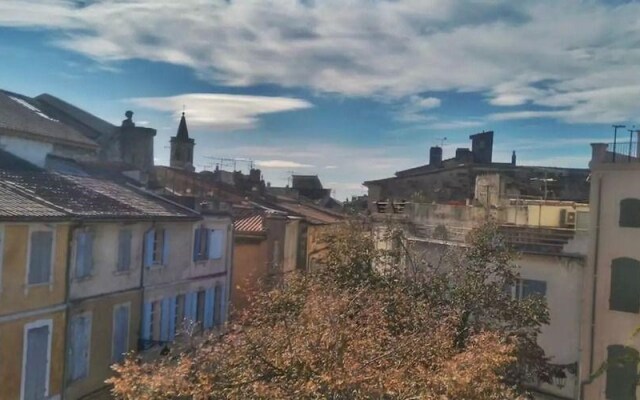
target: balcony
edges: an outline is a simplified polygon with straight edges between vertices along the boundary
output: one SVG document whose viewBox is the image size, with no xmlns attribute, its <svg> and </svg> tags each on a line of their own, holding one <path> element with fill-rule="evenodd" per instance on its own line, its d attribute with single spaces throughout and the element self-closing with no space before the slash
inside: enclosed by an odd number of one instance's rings
<svg viewBox="0 0 640 400">
<path fill-rule="evenodd" d="M 640 163 L 640 142 L 636 141 L 617 142 L 609 143 L 592 143 L 592 163 L 600 164 L 617 163 Z"/>
</svg>

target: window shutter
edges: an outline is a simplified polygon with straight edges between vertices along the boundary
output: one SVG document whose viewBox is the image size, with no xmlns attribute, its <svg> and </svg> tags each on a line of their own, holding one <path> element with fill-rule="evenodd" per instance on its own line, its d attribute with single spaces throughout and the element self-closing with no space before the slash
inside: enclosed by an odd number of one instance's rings
<svg viewBox="0 0 640 400">
<path fill-rule="evenodd" d="M 113 339 L 112 362 L 121 362 L 124 358 L 124 354 L 128 351 L 129 321 L 129 307 L 125 306 L 117 306 L 114 317 Z"/>
<path fill-rule="evenodd" d="M 166 266 L 167 264 L 168 266 L 169 258 L 169 233 L 167 229 L 163 229 L 163 239 L 162 260 L 162 264 Z"/>
<path fill-rule="evenodd" d="M 86 239 L 85 244 L 86 248 L 85 251 L 85 266 L 84 268 L 85 276 L 89 276 L 91 273 L 93 265 L 93 243 L 94 233 L 90 229 L 85 232 Z"/>
<path fill-rule="evenodd" d="M 216 324 L 220 325 L 226 323 L 226 311 L 227 303 L 225 287 L 223 284 L 217 287 L 219 293 L 216 300 L 219 304 L 218 308 L 216 309 L 218 313 L 216 317 Z"/>
<path fill-rule="evenodd" d="M 208 288 L 205 293 L 204 316 L 204 328 L 209 329 L 213 327 L 214 313 L 214 288 Z"/>
<path fill-rule="evenodd" d="M 196 322 L 197 306 L 197 292 L 191 292 L 186 294 L 185 311 L 185 317 L 192 322 Z"/>
<path fill-rule="evenodd" d="M 70 380 L 75 381 L 86 377 L 88 372 L 88 363 L 90 340 L 91 319 L 86 316 L 77 316 L 72 319 L 71 326 L 71 336 L 70 359 L 71 363 L 70 374 Z"/>
<path fill-rule="evenodd" d="M 151 323 L 152 303 L 147 301 L 144 305 L 142 323 L 142 329 L 141 336 L 143 340 L 151 340 Z"/>
<path fill-rule="evenodd" d="M 49 231 L 34 231 L 31 236 L 31 243 L 28 282 L 30 284 L 37 284 L 50 282 L 52 253 L 53 249 L 53 232 Z"/>
<path fill-rule="evenodd" d="M 170 298 L 163 298 L 161 306 L 161 315 L 160 338 L 161 341 L 168 341 L 169 339 L 170 315 L 171 317 L 170 306 Z"/>
<path fill-rule="evenodd" d="M 175 338 L 176 330 L 176 308 L 177 302 L 176 297 L 172 297 L 170 298 L 169 299 L 169 335 L 168 340 L 172 342 Z"/>
<path fill-rule="evenodd" d="M 50 326 L 43 326 L 35 328 L 28 329 L 25 347 L 26 354 L 25 375 L 23 378 L 24 390 L 24 399 L 42 399 L 46 398 L 47 378 L 47 373 L 51 366 L 48 357 L 50 330 Z"/>
<path fill-rule="evenodd" d="M 640 199 L 631 198 L 627 198 L 620 201 L 620 206 L 619 227 L 640 227 Z"/>
<path fill-rule="evenodd" d="M 224 231 L 220 230 L 211 230 L 209 233 L 209 259 L 218 259 L 222 258 L 223 251 L 224 237 Z"/>
<path fill-rule="evenodd" d="M 622 257 L 613 260 L 611 268 L 610 306 L 611 310 L 634 313 L 640 313 L 640 261 L 631 258 Z"/>
<path fill-rule="evenodd" d="M 608 354 L 606 376 L 606 387 L 605 391 L 607 399 L 616 400 L 636 400 L 636 388 L 638 381 L 638 374 L 637 370 L 638 358 L 638 352 L 632 348 L 619 345 L 612 345 L 607 348 Z"/>
<path fill-rule="evenodd" d="M 194 240 L 193 261 L 197 261 L 201 259 L 200 251 L 200 247 L 201 235 L 202 230 L 199 227 L 195 229 L 194 234 Z"/>
<path fill-rule="evenodd" d="M 144 238 L 144 265 L 148 268 L 152 266 L 153 262 L 154 233 L 155 233 L 154 229 L 151 229 L 145 233 Z"/>
<path fill-rule="evenodd" d="M 131 261 L 131 248 L 132 234 L 131 230 L 125 229 L 119 231 L 118 242 L 118 258 L 117 271 L 124 271 L 129 270 Z"/>
</svg>

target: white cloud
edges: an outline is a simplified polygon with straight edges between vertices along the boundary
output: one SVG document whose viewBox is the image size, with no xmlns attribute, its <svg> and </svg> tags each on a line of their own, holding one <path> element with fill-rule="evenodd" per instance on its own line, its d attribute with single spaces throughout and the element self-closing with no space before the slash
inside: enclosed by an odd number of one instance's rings
<svg viewBox="0 0 640 400">
<path fill-rule="evenodd" d="M 266 114 L 304 109 L 312 107 L 312 104 L 304 100 L 292 98 L 225 94 L 219 93 L 192 93 L 168 97 L 135 98 L 128 100 L 136 105 L 154 110 L 173 113 L 176 118 L 181 114 L 184 105 L 190 127 L 191 126 L 223 131 L 243 129 L 249 129 L 256 126 L 259 116 Z"/>
<path fill-rule="evenodd" d="M 261 168 L 272 168 L 276 169 L 289 168 L 310 168 L 314 165 L 305 164 L 292 161 L 282 160 L 256 160 L 256 165 Z"/>
<path fill-rule="evenodd" d="M 482 126 L 486 124 L 486 122 L 482 120 L 451 120 L 447 121 L 434 122 L 427 125 L 428 128 L 438 130 L 446 130 L 461 129 L 474 128 Z"/>
<path fill-rule="evenodd" d="M 403 104 L 398 112 L 396 112 L 396 119 L 403 122 L 407 122 L 411 123 L 428 121 L 436 117 L 432 115 L 426 115 L 425 112 L 432 109 L 440 107 L 441 103 L 441 99 L 434 97 L 424 97 L 416 95 L 413 95 Z"/>
<path fill-rule="evenodd" d="M 303 2 L 298 0 L 274 0 L 265 2 L 212 0 L 95 0 L 81 6 L 73 0 L 2 0 L 0 4 L 0 26 L 53 30 L 56 45 L 87 55 L 102 63 L 121 60 L 142 59 L 171 63 L 192 68 L 201 77 L 222 85 L 243 86 L 258 84 L 274 84 L 286 87 L 305 87 L 317 92 L 401 99 L 420 94 L 444 91 L 473 91 L 481 93 L 494 106 L 537 106 L 550 113 L 514 114 L 505 118 L 551 117 L 568 122 L 598 122 L 629 119 L 638 115 L 637 88 L 633 93 L 622 89 L 637 85 L 637 67 L 640 63 L 639 2 L 622 2 L 611 5 L 599 1 L 513 0 L 482 1 L 422 0 L 372 1 L 368 0 Z"/>
</svg>

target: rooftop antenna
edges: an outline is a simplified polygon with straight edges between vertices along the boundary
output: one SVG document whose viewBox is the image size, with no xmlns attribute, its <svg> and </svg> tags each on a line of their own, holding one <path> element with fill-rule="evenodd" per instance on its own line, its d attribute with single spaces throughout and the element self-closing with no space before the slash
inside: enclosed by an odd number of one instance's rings
<svg viewBox="0 0 640 400">
<path fill-rule="evenodd" d="M 440 141 L 440 147 L 443 147 L 445 142 L 447 141 L 447 137 L 441 137 L 443 138 L 439 138 L 436 140 Z"/>
<path fill-rule="evenodd" d="M 614 133 L 613 152 L 613 162 L 615 162 L 616 154 L 617 133 L 617 130 L 622 128 L 626 128 L 626 126 L 625 125 L 615 124 L 611 126 L 614 128 Z"/>
</svg>

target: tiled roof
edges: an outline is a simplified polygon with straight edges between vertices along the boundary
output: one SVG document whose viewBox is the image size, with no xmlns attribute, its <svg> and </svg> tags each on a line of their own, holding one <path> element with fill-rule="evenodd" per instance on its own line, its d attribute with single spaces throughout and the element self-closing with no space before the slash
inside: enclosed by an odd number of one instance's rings
<svg viewBox="0 0 640 400">
<path fill-rule="evenodd" d="M 236 232 L 243 232 L 260 233 L 265 231 L 264 223 L 264 215 L 262 211 L 256 210 L 247 210 L 237 215 L 234 221 L 234 228 Z"/>
<path fill-rule="evenodd" d="M 50 116 L 41 109 L 41 106 L 37 100 L 24 96 L 0 90 L 0 129 L 15 131 L 38 136 L 52 142 L 61 142 L 87 148 L 97 148 L 97 144 L 93 141 L 71 127 Z"/>
<path fill-rule="evenodd" d="M 0 219 L 55 219 L 67 216 L 67 214 L 55 208 L 29 198 L 28 196 L 22 195 L 0 184 Z"/>
<path fill-rule="evenodd" d="M 337 212 L 320 207 L 283 196 L 278 196 L 276 204 L 281 208 L 291 213 L 304 218 L 312 224 L 333 224 L 345 219 L 345 216 Z"/>
<path fill-rule="evenodd" d="M 5 185 L 15 191 L 52 204 L 64 210 L 72 216 L 101 219 L 153 219 L 198 218 L 199 214 L 186 208 L 157 197 L 140 189 L 111 180 L 91 177 L 67 175 L 43 171 L 37 172 L 10 171 L 2 170 L 0 174 L 0 179 Z"/>
</svg>

